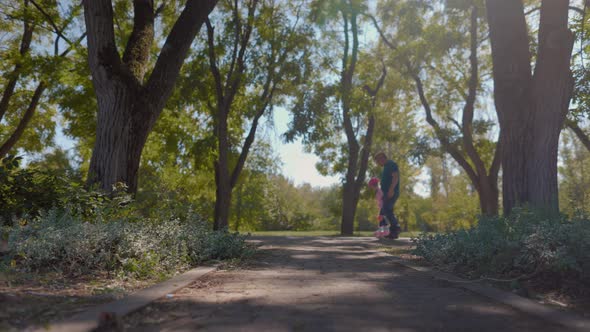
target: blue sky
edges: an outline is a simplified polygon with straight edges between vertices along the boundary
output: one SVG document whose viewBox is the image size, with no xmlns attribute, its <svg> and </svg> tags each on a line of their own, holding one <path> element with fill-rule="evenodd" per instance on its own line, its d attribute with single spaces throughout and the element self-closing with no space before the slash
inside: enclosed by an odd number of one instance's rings
<svg viewBox="0 0 590 332">
<path fill-rule="evenodd" d="M 282 173 L 287 177 L 293 180 L 296 185 L 307 183 L 313 186 L 328 186 L 340 183 L 340 178 L 337 176 L 324 176 L 319 173 L 315 166 L 319 159 L 316 155 L 305 152 L 301 140 L 288 144 L 284 143 L 280 136 L 286 131 L 290 120 L 289 112 L 283 108 L 279 107 L 274 110 L 273 115 L 274 126 L 273 130 L 269 130 L 271 138 L 269 137 L 274 149 L 279 155 L 282 161 Z"/>
</svg>

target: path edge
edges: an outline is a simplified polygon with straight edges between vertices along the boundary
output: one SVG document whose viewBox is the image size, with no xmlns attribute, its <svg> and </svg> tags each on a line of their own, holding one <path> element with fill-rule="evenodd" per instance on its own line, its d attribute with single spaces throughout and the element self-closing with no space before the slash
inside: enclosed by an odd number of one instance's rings
<svg viewBox="0 0 590 332">
<path fill-rule="evenodd" d="M 511 307 L 526 314 L 539 318 L 550 323 L 557 324 L 575 331 L 590 331 L 590 320 L 576 313 L 568 312 L 547 306 L 530 299 L 519 296 L 514 294 L 485 284 L 464 279 L 452 274 L 436 270 L 431 267 L 417 265 L 394 255 L 382 251 L 378 249 L 380 255 L 388 257 L 395 263 L 414 270 L 420 272 L 427 274 L 434 279 L 449 282 L 455 287 L 462 288 L 500 303 Z"/>
<path fill-rule="evenodd" d="M 85 332 L 91 331 L 97 328 L 100 314 L 106 312 L 113 313 L 118 317 L 122 317 L 140 309 L 165 296 L 173 293 L 187 286 L 196 280 L 216 270 L 218 266 L 200 267 L 192 269 L 163 282 L 154 285 L 131 294 L 121 299 L 92 307 L 82 312 L 58 322 L 34 329 L 34 331 Z"/>
</svg>

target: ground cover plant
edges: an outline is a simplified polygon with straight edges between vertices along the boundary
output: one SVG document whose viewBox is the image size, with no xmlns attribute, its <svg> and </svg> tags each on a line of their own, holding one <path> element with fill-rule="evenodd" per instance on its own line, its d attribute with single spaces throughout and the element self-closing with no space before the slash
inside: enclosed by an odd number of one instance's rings
<svg viewBox="0 0 590 332">
<path fill-rule="evenodd" d="M 135 222 L 124 219 L 93 223 L 83 222 L 69 210 L 62 211 L 54 209 L 40 215 L 32 220 L 25 220 L 19 225 L 7 230 L 9 252 L 6 259 L 11 268 L 36 272 L 57 271 L 75 275 L 90 273 L 94 271 L 106 271 L 131 275 L 142 278 L 158 274 L 166 274 L 187 268 L 209 260 L 240 258 L 249 254 L 251 249 L 246 242 L 246 236 L 224 231 L 214 232 L 208 223 L 195 214 L 184 220 L 173 218 L 161 220 L 151 219 Z"/>
<path fill-rule="evenodd" d="M 507 217 L 481 218 L 478 224 L 468 229 L 438 234 L 422 235 L 414 240 L 416 245 L 414 254 L 421 256 L 431 263 L 468 277 L 502 283 L 516 289 L 523 288 L 542 293 L 556 292 L 574 298 L 588 298 L 590 287 L 590 219 L 581 217 L 572 219 L 546 216 L 524 210 L 519 210 Z"/>
</svg>

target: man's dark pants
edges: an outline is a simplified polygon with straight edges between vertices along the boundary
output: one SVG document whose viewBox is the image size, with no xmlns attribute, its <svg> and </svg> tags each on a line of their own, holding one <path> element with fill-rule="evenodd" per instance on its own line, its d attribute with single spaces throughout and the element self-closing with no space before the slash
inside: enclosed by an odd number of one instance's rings
<svg viewBox="0 0 590 332">
<path fill-rule="evenodd" d="M 394 206 L 399 196 L 400 195 L 395 195 L 391 198 L 385 197 L 383 199 L 383 203 L 381 211 L 381 215 L 382 215 L 389 221 L 390 225 L 390 234 L 397 234 L 399 225 L 394 213 Z"/>
</svg>

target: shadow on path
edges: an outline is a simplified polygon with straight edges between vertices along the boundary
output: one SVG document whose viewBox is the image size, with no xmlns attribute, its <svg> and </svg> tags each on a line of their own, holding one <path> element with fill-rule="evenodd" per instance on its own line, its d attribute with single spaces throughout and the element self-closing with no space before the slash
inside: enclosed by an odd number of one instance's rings
<svg viewBox="0 0 590 332">
<path fill-rule="evenodd" d="M 130 331 L 381 331 L 564 331 L 562 327 L 554 326 L 472 293 L 432 279 L 426 275 L 399 265 L 377 252 L 378 241 L 370 238 L 294 237 L 255 237 L 252 241 L 260 241 L 260 255 L 249 267 L 239 270 L 221 271 L 211 274 L 180 291 L 171 298 L 160 300 L 125 320 Z"/>
</svg>

